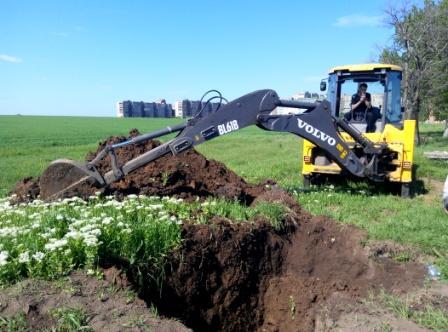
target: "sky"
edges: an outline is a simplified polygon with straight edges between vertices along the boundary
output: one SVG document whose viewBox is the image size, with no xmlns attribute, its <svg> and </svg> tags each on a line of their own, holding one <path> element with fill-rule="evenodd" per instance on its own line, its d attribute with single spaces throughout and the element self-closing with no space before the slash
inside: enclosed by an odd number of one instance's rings
<svg viewBox="0 0 448 332">
<path fill-rule="evenodd" d="M 218 89 L 227 99 L 231 100 L 255 90 L 267 88 L 276 90 L 283 99 L 299 91 L 318 92 L 320 79 L 325 78 L 329 68 L 345 64 L 370 62 L 378 53 L 378 48 L 390 43 L 393 31 L 384 24 L 383 13 L 389 1 L 357 1 L 215 0 L 175 0 L 155 1 L 147 0 L 111 1 L 66 0 L 62 1 L 0 0 L 0 114 L 106 116 L 115 116 L 117 101 L 130 100 L 151 102 L 163 98 L 169 103 L 187 98 L 197 100 L 209 89 Z"/>
</svg>

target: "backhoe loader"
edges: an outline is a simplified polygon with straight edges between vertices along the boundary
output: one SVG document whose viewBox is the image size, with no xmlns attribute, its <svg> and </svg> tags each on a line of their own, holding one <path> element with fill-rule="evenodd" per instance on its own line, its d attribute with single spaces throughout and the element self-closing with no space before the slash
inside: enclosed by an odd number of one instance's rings
<svg viewBox="0 0 448 332">
<path fill-rule="evenodd" d="M 342 120 L 347 112 L 352 112 L 351 103 L 353 95 L 361 84 L 368 84 L 370 93 L 372 97 L 370 111 L 379 115 L 374 127 L 374 131 L 368 132 L 367 128 L 366 113 L 358 117 L 350 117 L 349 126 L 357 130 L 358 134 L 375 146 L 380 143 L 386 146 L 391 158 L 383 170 L 382 179 L 387 183 L 396 184 L 401 192 L 401 196 L 406 197 L 410 196 L 410 186 L 413 176 L 413 159 L 415 135 L 415 120 L 403 120 L 402 116 L 404 110 L 401 106 L 401 93 L 400 88 L 402 76 L 402 70 L 399 66 L 387 64 L 360 64 L 335 67 L 330 69 L 328 79 L 321 82 L 321 91 L 327 91 L 327 100 L 331 104 L 330 113 L 336 122 Z M 309 140 L 304 140 L 303 149 L 302 172 L 305 187 L 309 186 L 331 176 L 347 178 L 346 168 L 340 166 L 327 150 Z M 363 160 L 371 158 L 366 153 L 365 146 L 358 141 L 350 131 L 340 131 L 340 138 L 359 159 Z"/>
<path fill-rule="evenodd" d="M 264 130 L 292 133 L 306 139 L 319 149 L 342 169 L 357 177 L 379 182 L 387 180 L 391 169 L 396 167 L 398 153 L 395 146 L 391 146 L 384 140 L 371 141 L 349 123 L 332 115 L 333 105 L 328 101 L 307 102 L 290 100 L 282 100 L 274 90 L 267 89 L 253 92 L 221 105 L 215 112 L 201 112 L 184 123 L 135 137 L 127 141 L 106 146 L 93 160 L 84 164 L 72 160 L 62 159 L 52 162 L 40 177 L 41 199 L 52 200 L 63 198 L 76 187 L 87 185 L 101 188 L 121 179 L 134 170 L 167 154 L 176 155 L 212 139 L 228 134 L 254 124 Z M 155 148 L 146 152 L 120 165 L 114 151 L 124 146 L 160 137 L 175 132 L 179 133 L 175 137 Z M 110 170 L 102 174 L 97 167 L 98 163 L 107 156 L 110 156 Z M 286 115 L 272 114 L 277 107 L 303 110 L 300 114 L 291 113 Z M 355 151 L 350 145 L 354 144 L 358 147 Z"/>
</svg>

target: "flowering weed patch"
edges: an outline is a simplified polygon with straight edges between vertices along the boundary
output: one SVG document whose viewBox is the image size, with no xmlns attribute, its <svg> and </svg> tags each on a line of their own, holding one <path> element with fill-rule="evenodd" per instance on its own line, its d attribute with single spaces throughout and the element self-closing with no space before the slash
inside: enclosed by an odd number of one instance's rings
<svg viewBox="0 0 448 332">
<path fill-rule="evenodd" d="M 38 277 L 51 278 L 66 274 L 74 268 L 94 268 L 101 257 L 120 257 L 128 260 L 132 264 L 142 262 L 156 266 L 160 265 L 167 252 L 180 243 L 180 223 L 191 216 L 189 206 L 176 198 L 145 197 L 130 196 L 121 202 L 112 199 L 112 197 L 101 198 L 94 196 L 86 202 L 76 197 L 53 203 L 46 203 L 37 200 L 29 204 L 11 206 L 6 198 L 0 201 L 0 284 L 8 284 L 27 277 Z"/>
</svg>

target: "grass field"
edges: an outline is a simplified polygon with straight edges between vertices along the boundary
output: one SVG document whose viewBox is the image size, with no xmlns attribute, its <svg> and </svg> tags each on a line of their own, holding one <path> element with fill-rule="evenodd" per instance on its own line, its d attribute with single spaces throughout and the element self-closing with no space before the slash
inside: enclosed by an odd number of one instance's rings
<svg viewBox="0 0 448 332">
<path fill-rule="evenodd" d="M 303 191 L 300 173 L 301 140 L 294 135 L 266 132 L 254 127 L 245 129 L 207 143 L 197 148 L 207 157 L 221 161 L 249 182 L 257 182 L 263 179 L 270 178 L 276 181 L 283 187 L 297 194 L 299 202 L 312 213 L 329 215 L 340 221 L 355 224 L 367 230 L 370 238 L 377 239 L 389 239 L 409 245 L 434 258 L 447 277 L 448 275 L 448 218 L 441 209 L 440 186 L 447 173 L 447 162 L 426 160 L 423 156 L 423 152 L 429 150 L 443 150 L 446 146 L 446 141 L 441 138 L 442 126 L 434 126 L 422 125 L 424 144 L 416 149 L 415 163 L 418 167 L 417 176 L 420 182 L 418 194 L 412 199 L 403 199 L 366 184 L 350 184 L 333 188 L 315 188 L 310 191 Z M 142 133 L 180 122 L 179 120 L 156 119 L 125 119 L 107 118 L 0 116 L 0 195 L 5 196 L 13 186 L 16 181 L 26 176 L 38 176 L 50 161 L 62 157 L 82 160 L 87 152 L 95 149 L 99 141 L 111 135 L 124 135 L 132 128 L 138 128 Z"/>
</svg>

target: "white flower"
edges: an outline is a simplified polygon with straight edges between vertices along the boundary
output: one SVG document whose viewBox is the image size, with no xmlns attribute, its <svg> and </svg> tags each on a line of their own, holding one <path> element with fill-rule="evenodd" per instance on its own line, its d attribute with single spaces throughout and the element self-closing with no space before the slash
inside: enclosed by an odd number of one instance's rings
<svg viewBox="0 0 448 332">
<path fill-rule="evenodd" d="M 82 238 L 82 234 L 79 231 L 73 230 L 69 232 L 64 235 L 64 238 L 72 238 L 76 240 L 76 239 L 80 239 Z"/>
<path fill-rule="evenodd" d="M 82 233 L 86 233 L 92 231 L 90 230 L 95 229 L 96 225 L 91 224 L 87 224 L 89 225 L 86 225 L 80 228 L 80 230 Z"/>
<path fill-rule="evenodd" d="M 45 255 L 44 253 L 40 252 L 37 252 L 31 256 L 36 260 L 36 261 L 41 262 Z"/>
<path fill-rule="evenodd" d="M 19 264 L 20 263 L 28 263 L 30 259 L 29 255 L 29 251 L 28 251 L 21 253 L 18 257 Z"/>
<path fill-rule="evenodd" d="M 7 251 L 1 251 L 0 254 L 0 266 L 3 266 L 7 264 L 7 259 L 9 255 Z"/>
<path fill-rule="evenodd" d="M 0 229 L 0 237 L 15 237 L 20 234 L 20 233 L 22 229 L 18 227 L 14 227 L 15 226 L 11 227 L 7 227 Z"/>
<path fill-rule="evenodd" d="M 93 229 L 91 230 L 87 232 L 86 231 L 86 235 L 92 235 L 97 236 L 101 235 L 101 230 L 99 229 Z"/>
<path fill-rule="evenodd" d="M 40 227 L 40 226 L 39 222 L 36 222 L 31 225 L 31 229 L 36 229 Z"/>
<path fill-rule="evenodd" d="M 102 224 L 105 225 L 109 225 L 113 220 L 113 218 L 109 217 L 107 217 L 103 219 Z"/>
<path fill-rule="evenodd" d="M 126 197 L 131 200 L 133 199 L 136 199 L 138 196 L 134 194 L 131 194 Z"/>
<path fill-rule="evenodd" d="M 94 236 L 86 236 L 85 238 L 84 236 L 84 241 L 87 246 L 96 246 L 98 243 L 98 239 Z"/>
<path fill-rule="evenodd" d="M 53 251 L 58 249 L 66 245 L 67 244 L 67 240 L 65 239 L 55 240 L 57 239 L 50 239 L 49 243 L 45 244 L 44 248 L 49 251 Z"/>
</svg>

